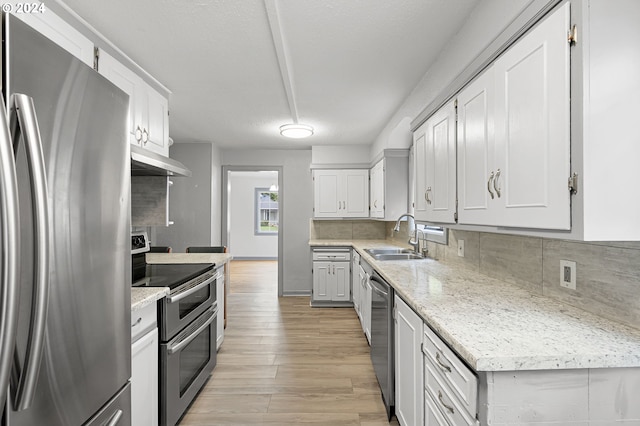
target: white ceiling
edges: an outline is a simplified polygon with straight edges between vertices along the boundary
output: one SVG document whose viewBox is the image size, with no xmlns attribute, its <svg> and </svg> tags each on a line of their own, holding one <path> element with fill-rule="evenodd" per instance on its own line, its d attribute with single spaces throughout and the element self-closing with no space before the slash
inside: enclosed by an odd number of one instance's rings
<svg viewBox="0 0 640 426">
<path fill-rule="evenodd" d="M 304 148 L 314 145 L 371 144 L 394 113 L 420 80 L 443 47 L 462 25 L 478 0 L 109 0 L 63 0 L 76 12 L 172 91 L 170 102 L 170 133 L 175 142 L 210 141 L 221 147 L 272 148 Z M 279 135 L 278 126 L 294 121 L 296 114 L 300 122 L 312 125 L 317 130 L 313 136 L 304 140 L 290 140 Z"/>
</svg>

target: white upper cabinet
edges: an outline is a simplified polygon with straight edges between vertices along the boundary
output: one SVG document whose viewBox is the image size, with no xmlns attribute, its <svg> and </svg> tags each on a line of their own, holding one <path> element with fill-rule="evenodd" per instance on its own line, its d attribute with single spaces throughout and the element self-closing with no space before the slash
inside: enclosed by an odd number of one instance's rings
<svg viewBox="0 0 640 426">
<path fill-rule="evenodd" d="M 100 51 L 98 71 L 130 96 L 129 111 L 129 119 L 130 141 L 129 142 L 168 157 L 169 146 L 168 141 L 168 100 L 144 81 L 140 76 L 104 51 Z"/>
<path fill-rule="evenodd" d="M 371 168 L 370 173 L 370 216 L 373 218 L 384 218 L 385 214 L 385 210 L 384 206 L 385 202 L 384 179 L 384 159 L 382 159 Z"/>
<path fill-rule="evenodd" d="M 496 207 L 495 198 L 495 188 L 489 187 L 491 178 L 490 171 L 494 165 L 494 140 L 493 130 L 494 76 L 493 69 L 490 68 L 460 92 L 458 96 L 457 147 L 458 193 L 458 215 L 459 223 L 482 225 L 495 225 L 498 221 L 496 211 L 491 207 Z M 494 174 L 493 183 L 497 182 Z"/>
<path fill-rule="evenodd" d="M 369 217 L 369 171 L 365 169 L 337 170 L 314 170 L 313 174 L 314 186 L 314 217 L 319 218 L 362 217 Z"/>
<path fill-rule="evenodd" d="M 569 230 L 571 225 L 570 214 L 570 194 L 567 184 L 570 172 L 570 46 L 566 39 L 570 23 L 570 10 L 567 2 L 544 20 L 498 58 L 494 64 L 495 82 L 495 160 L 489 176 L 489 186 L 494 189 L 496 199 L 505 206 L 497 224 L 501 226 Z"/>
<path fill-rule="evenodd" d="M 417 220 L 441 223 L 456 223 L 456 116 L 455 103 L 452 101 L 445 105 L 427 120 L 414 134 L 414 139 L 416 143 L 415 152 L 416 193 L 415 200 L 415 216 Z"/>
<path fill-rule="evenodd" d="M 45 8 L 44 13 L 15 13 L 14 16 L 21 20 L 89 66 L 93 68 L 94 56 L 94 43 L 50 10 Z M 22 3 L 26 6 L 32 4 L 28 3 Z"/>
<path fill-rule="evenodd" d="M 408 212 L 409 164 L 409 151 L 406 149 L 384 149 L 382 158 L 370 169 L 370 217 L 389 221 L 395 220 L 401 215 Z"/>
</svg>

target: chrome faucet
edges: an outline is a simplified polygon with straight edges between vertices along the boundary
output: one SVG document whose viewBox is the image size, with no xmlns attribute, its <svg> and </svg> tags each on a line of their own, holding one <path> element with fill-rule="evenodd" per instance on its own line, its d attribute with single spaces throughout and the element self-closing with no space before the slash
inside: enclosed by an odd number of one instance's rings
<svg viewBox="0 0 640 426">
<path fill-rule="evenodd" d="M 420 238 L 418 237 L 418 233 L 422 233 L 424 235 L 422 231 L 417 229 L 417 224 L 413 215 L 408 213 L 402 215 L 398 218 L 395 226 L 393 229 L 394 232 L 399 232 L 400 228 L 400 223 L 402 219 L 406 217 L 411 219 L 413 222 L 413 226 L 414 230 L 409 236 L 408 244 L 413 247 L 414 253 L 420 254 Z"/>
</svg>

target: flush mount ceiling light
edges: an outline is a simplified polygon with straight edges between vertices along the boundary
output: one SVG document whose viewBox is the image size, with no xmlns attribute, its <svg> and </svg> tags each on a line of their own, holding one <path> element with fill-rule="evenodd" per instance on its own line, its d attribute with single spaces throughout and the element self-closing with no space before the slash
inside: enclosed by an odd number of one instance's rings
<svg viewBox="0 0 640 426">
<path fill-rule="evenodd" d="M 300 124 L 287 124 L 280 126 L 280 134 L 285 137 L 299 139 L 308 137 L 314 134 L 314 128 L 308 125 Z"/>
</svg>

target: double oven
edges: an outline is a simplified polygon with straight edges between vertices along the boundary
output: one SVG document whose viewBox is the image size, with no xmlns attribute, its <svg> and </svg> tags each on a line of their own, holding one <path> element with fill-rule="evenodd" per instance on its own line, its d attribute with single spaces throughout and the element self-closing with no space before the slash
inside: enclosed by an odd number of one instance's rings
<svg viewBox="0 0 640 426">
<path fill-rule="evenodd" d="M 145 255 L 149 250 L 148 238 L 145 233 L 132 234 L 132 286 L 163 287 L 170 287 L 170 294 L 158 302 L 158 321 L 161 344 L 159 350 L 160 382 L 159 403 L 160 411 L 159 416 L 161 425 L 175 425 L 179 420 L 209 377 L 216 364 L 216 343 L 218 303 L 216 299 L 216 285 L 219 280 L 222 268 L 215 269 L 215 264 L 146 264 Z"/>
</svg>

